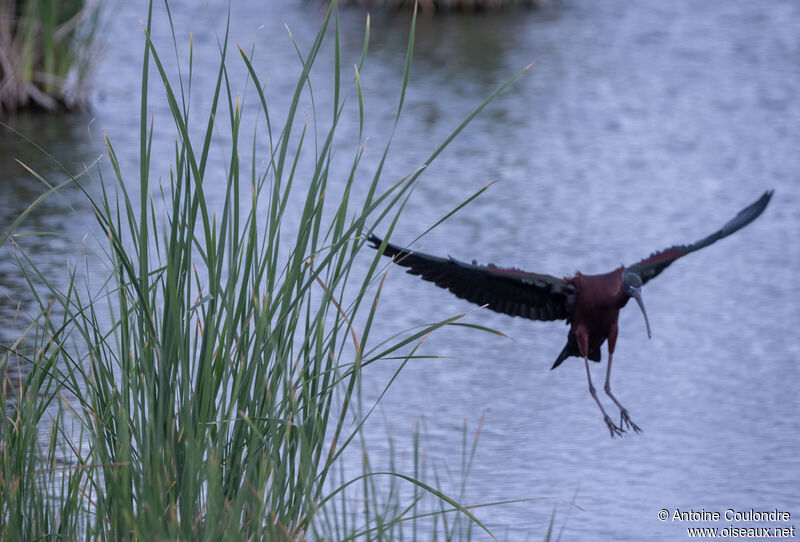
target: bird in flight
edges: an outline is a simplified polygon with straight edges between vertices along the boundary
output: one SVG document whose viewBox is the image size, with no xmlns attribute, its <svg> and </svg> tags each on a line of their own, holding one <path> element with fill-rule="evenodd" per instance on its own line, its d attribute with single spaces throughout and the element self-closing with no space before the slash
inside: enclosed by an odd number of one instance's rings
<svg viewBox="0 0 800 542">
<path fill-rule="evenodd" d="M 600 409 L 612 437 L 623 434 L 628 428 L 640 433 L 640 428 L 631 419 L 628 412 L 611 391 L 610 379 L 613 356 L 618 332 L 618 313 L 632 297 L 641 309 L 649 338 L 651 331 L 640 288 L 679 258 L 708 246 L 746 226 L 763 213 L 774 192 L 770 190 L 727 222 L 721 229 L 692 244 L 674 246 L 654 253 L 633 265 L 620 267 L 605 274 L 587 275 L 577 272 L 572 276 L 562 278 L 510 268 L 462 262 L 451 257 L 443 258 L 414 251 L 391 244 L 374 235 L 368 237 L 368 242 L 399 265 L 408 268 L 408 272 L 448 290 L 458 297 L 501 313 L 533 320 L 548 321 L 562 319 L 570 326 L 566 344 L 551 368 L 555 370 L 567 357 L 580 357 L 584 359 L 590 394 Z M 601 361 L 601 347 L 607 340 L 609 356 L 604 391 L 620 410 L 619 426 L 610 418 L 598 397 L 590 375 L 588 360 Z"/>
</svg>

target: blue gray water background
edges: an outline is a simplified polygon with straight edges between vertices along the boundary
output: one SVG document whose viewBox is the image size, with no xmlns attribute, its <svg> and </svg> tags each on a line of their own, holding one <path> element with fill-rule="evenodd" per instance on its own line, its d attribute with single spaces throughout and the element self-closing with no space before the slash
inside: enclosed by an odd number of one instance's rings
<svg viewBox="0 0 800 542">
<path fill-rule="evenodd" d="M 643 290 L 654 334 L 649 342 L 636 307 L 622 311 L 612 387 L 645 433 L 611 440 L 588 391 L 582 362 L 572 358 L 556 371 L 548 371 L 567 335 L 563 323 L 533 323 L 480 310 L 469 315 L 466 322 L 503 330 L 513 341 L 464 329 L 447 329 L 426 341 L 423 352 L 447 357 L 408 363 L 385 397 L 379 414 L 367 428 L 374 463 L 388 458 L 386 428 L 395 435 L 398 464 L 410 464 L 412 428 L 425 416 L 425 455 L 432 464 L 458 468 L 465 420 L 472 432 L 485 414 L 465 502 L 474 503 L 531 497 L 543 499 L 480 511 L 479 516 L 505 540 L 542 539 L 554 507 L 564 540 L 682 540 L 688 523 L 658 521 L 659 510 L 785 510 L 795 517 L 784 526 L 800 523 L 800 367 L 800 295 L 800 3 L 793 1 L 615 2 L 563 1 L 541 10 L 423 18 L 418 23 L 415 59 L 403 114 L 384 175 L 389 183 L 417 168 L 458 123 L 502 82 L 533 61 L 531 69 L 493 104 L 427 169 L 392 239 L 408 244 L 450 209 L 491 181 L 498 181 L 487 192 L 414 246 L 420 250 L 558 275 L 604 272 L 670 245 L 693 241 L 715 229 L 768 188 L 777 192 L 763 217 L 732 237 L 676 263 Z M 143 8 L 121 2 L 113 6 L 89 114 L 67 119 L 20 117 L 11 121 L 75 170 L 103 154 L 102 133 L 110 137 L 125 170 L 137 172 L 139 96 Z M 283 25 L 288 25 L 301 47 L 308 47 L 322 19 L 313 3 L 287 0 L 268 2 L 233 2 L 231 39 L 246 48 L 255 41 L 257 66 L 277 111 L 285 110 L 298 73 L 297 58 Z M 362 74 L 370 164 L 381 149 L 395 116 L 410 18 L 374 14 L 370 54 Z M 386 281 L 376 334 L 385 334 L 470 310 L 472 306 L 395 268 Z M 25 238 L 26 248 L 57 275 L 92 227 L 92 217 L 80 194 L 68 190 L 49 200 L 25 225 L 31 231 L 56 231 L 64 235 Z M 223 31 L 226 6 L 177 0 L 171 3 L 179 39 L 191 29 L 199 52 L 195 57 L 195 100 L 203 102 L 216 75 L 216 35 Z M 58 172 L 4 133 L 0 153 L 4 228 L 41 189 L 11 158 L 17 156 L 58 180 Z M 8 261 L 0 262 L 1 310 L 13 337 L 22 280 Z M 365 16 L 355 9 L 342 12 L 343 66 L 359 60 Z M 397 367 L 389 362 L 371 366 L 363 377 L 365 403 L 376 398 Z M 350 115 L 343 126 L 342 155 L 350 157 L 359 144 L 357 116 Z M 175 132 L 161 101 L 153 100 L 156 137 Z M 154 171 L 164 177 L 173 149 L 156 148 Z M 169 46 L 167 22 L 159 9 L 156 39 Z M 323 111 L 331 96 L 318 91 L 317 106 Z M 212 167 L 222 168 L 223 152 L 212 152 Z M 596 383 L 603 380 L 605 363 L 592 372 Z M 349 161 L 343 160 L 336 178 L 345 179 Z M 255 92 L 242 88 L 243 97 L 256 103 Z M 329 73 L 314 75 L 323 90 Z"/>
</svg>

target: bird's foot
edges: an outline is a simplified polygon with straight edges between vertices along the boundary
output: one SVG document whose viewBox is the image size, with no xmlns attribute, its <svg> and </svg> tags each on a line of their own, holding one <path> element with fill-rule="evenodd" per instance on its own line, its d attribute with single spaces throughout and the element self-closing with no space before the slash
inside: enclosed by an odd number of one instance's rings
<svg viewBox="0 0 800 542">
<path fill-rule="evenodd" d="M 616 436 L 622 436 L 625 431 L 621 426 L 617 427 L 608 415 L 605 415 L 604 418 L 607 425 L 610 431 L 611 437 L 613 438 Z"/>
<path fill-rule="evenodd" d="M 627 409 L 620 409 L 620 427 L 626 427 L 633 430 L 637 433 L 642 432 L 642 429 L 633 422 L 630 418 Z"/>
</svg>

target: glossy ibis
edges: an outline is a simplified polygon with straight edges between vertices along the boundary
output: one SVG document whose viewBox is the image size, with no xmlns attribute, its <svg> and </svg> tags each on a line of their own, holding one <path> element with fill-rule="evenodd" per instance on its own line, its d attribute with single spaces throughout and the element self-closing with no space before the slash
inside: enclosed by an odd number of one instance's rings
<svg viewBox="0 0 800 542">
<path fill-rule="evenodd" d="M 768 205 L 773 192 L 768 190 L 755 202 L 742 210 L 719 230 L 693 244 L 676 246 L 654 253 L 635 264 L 598 275 L 585 275 L 579 272 L 564 278 L 489 265 L 468 264 L 450 257 L 442 258 L 402 248 L 383 241 L 374 235 L 368 237 L 372 247 L 383 251 L 383 255 L 392 257 L 395 263 L 408 268 L 408 272 L 449 290 L 457 296 L 500 313 L 529 319 L 546 321 L 564 319 L 570 327 L 566 345 L 551 368 L 556 368 L 567 358 L 572 356 L 584 358 L 590 393 L 601 411 L 612 437 L 623 433 L 626 428 L 641 431 L 631 420 L 627 411 L 611 391 L 610 378 L 613 354 L 617 338 L 619 312 L 631 297 L 635 299 L 643 314 L 649 338 L 650 328 L 641 293 L 641 287 L 659 274 L 678 258 L 708 246 L 742 228 L 757 218 Z M 588 359 L 599 362 L 601 358 L 600 348 L 607 339 L 609 358 L 604 390 L 621 411 L 619 427 L 611 420 L 598 397 L 590 376 Z"/>
</svg>

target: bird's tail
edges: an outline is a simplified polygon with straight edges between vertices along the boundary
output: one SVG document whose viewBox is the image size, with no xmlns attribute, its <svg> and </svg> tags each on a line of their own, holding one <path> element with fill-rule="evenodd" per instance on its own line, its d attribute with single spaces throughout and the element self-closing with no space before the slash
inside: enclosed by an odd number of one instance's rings
<svg viewBox="0 0 800 542">
<path fill-rule="evenodd" d="M 574 335 L 570 332 L 567 343 L 551 368 L 551 370 L 556 368 L 565 360 L 569 357 L 575 356 L 576 357 L 581 357 L 580 351 L 577 345 Z M 601 361 L 601 351 L 599 347 L 597 349 L 589 353 L 588 359 L 597 362 Z"/>
<path fill-rule="evenodd" d="M 562 350 L 555 362 L 551 368 L 551 370 L 556 368 L 566 359 L 570 356 L 569 349 L 570 343 L 569 341 Z"/>
</svg>

